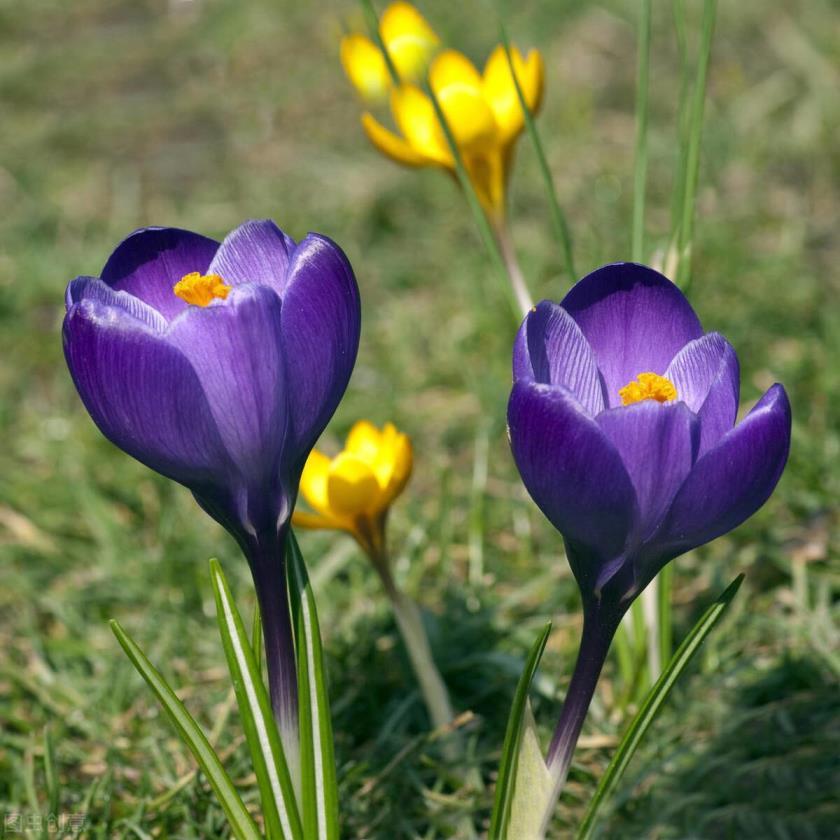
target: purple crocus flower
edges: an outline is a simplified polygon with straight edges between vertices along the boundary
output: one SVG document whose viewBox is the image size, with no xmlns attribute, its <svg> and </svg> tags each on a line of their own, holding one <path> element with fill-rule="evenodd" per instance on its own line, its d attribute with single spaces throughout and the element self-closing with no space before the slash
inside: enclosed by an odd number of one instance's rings
<svg viewBox="0 0 840 840">
<path fill-rule="evenodd" d="M 735 424 L 739 400 L 739 367 L 734 349 L 719 333 L 705 333 L 688 301 L 676 286 L 656 271 L 637 264 L 619 263 L 600 268 L 577 283 L 559 305 L 545 300 L 528 314 L 517 336 L 513 357 L 514 383 L 508 410 L 510 445 L 525 486 L 541 510 L 564 537 L 568 559 L 582 593 L 585 619 L 581 650 L 563 713 L 548 754 L 548 763 L 557 778 L 564 776 L 611 640 L 628 605 L 669 560 L 735 528 L 766 502 L 783 471 L 790 447 L 791 412 L 784 387 L 774 384 L 740 423 Z"/>
<path fill-rule="evenodd" d="M 286 536 L 303 464 L 342 396 L 354 365 L 360 334 L 360 301 L 352 269 L 342 250 L 328 238 L 311 233 L 297 244 L 271 221 L 249 221 L 232 231 L 222 243 L 188 231 L 171 228 L 145 228 L 132 233 L 113 252 L 98 278 L 81 276 L 68 284 L 63 334 L 66 359 L 80 396 L 98 427 L 108 439 L 146 465 L 189 488 L 201 506 L 234 536 L 249 560 L 262 610 L 272 702 L 286 738 L 296 740 L 296 685 L 294 659 L 283 564 Z"/>
</svg>

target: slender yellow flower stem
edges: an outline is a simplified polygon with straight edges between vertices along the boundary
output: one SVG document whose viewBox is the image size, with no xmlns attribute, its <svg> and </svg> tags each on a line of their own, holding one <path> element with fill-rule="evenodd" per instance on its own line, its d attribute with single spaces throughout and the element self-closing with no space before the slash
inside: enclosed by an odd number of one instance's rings
<svg viewBox="0 0 840 840">
<path fill-rule="evenodd" d="M 366 548 L 392 606 L 397 624 L 434 728 L 444 728 L 453 722 L 454 714 L 446 687 L 433 658 L 428 638 L 423 625 L 421 613 L 416 603 L 398 588 L 391 571 L 391 562 L 384 547 L 371 547 Z"/>
<path fill-rule="evenodd" d="M 505 219 L 501 218 L 497 221 L 491 222 L 494 234 L 496 238 L 515 299 L 523 317 L 533 308 L 533 302 L 517 259 L 509 228 Z"/>
</svg>

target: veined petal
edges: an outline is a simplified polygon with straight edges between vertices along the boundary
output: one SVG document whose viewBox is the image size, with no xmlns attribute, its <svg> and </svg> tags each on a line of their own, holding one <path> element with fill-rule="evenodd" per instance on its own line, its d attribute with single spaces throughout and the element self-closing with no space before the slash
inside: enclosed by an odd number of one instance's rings
<svg viewBox="0 0 840 840">
<path fill-rule="evenodd" d="M 291 398 L 286 379 L 281 322 L 281 299 L 272 289 L 260 285 L 236 286 L 226 300 L 206 307 L 191 306 L 171 324 L 167 339 L 185 355 L 198 376 L 217 427 L 232 459 L 252 486 L 269 486 L 282 468 L 277 460 L 284 452 L 287 434 L 287 401 Z"/>
<path fill-rule="evenodd" d="M 416 154 L 445 167 L 454 168 L 454 160 L 447 145 L 446 140 L 438 121 L 432 101 L 417 86 L 406 84 L 392 90 L 391 97 L 391 108 L 396 124 Z"/>
<path fill-rule="evenodd" d="M 626 407 L 616 408 L 601 413 L 597 418 L 597 423 L 618 451 L 633 484 L 639 507 L 638 539 L 643 540 L 652 533 L 668 509 L 676 493 L 689 473 L 695 460 L 699 441 L 699 424 L 697 418 L 683 402 L 663 405 L 653 400 L 647 400 Z"/>
<path fill-rule="evenodd" d="M 522 380 L 514 384 L 508 407 L 509 434 L 513 455 L 525 486 L 544 514 L 567 539 L 586 547 L 589 553 L 604 559 L 614 559 L 621 554 L 637 520 L 638 509 L 633 485 L 616 448 L 607 438 L 594 420 L 587 415 L 571 393 L 562 388 Z"/>
<path fill-rule="evenodd" d="M 110 256 L 101 273 L 103 282 L 117 291 L 124 291 L 140 299 L 155 309 L 169 321 L 185 309 L 187 304 L 173 293 L 173 287 L 184 276 L 192 272 L 205 273 L 219 246 L 216 241 L 192 232 L 176 228 L 146 227 L 135 231 L 123 240 Z"/>
<path fill-rule="evenodd" d="M 168 477 L 192 488 L 224 484 L 233 480 L 236 475 L 195 371 L 182 353 L 168 342 L 163 334 L 152 329 L 120 308 L 108 305 L 94 298 L 88 298 L 70 307 L 63 325 L 64 351 L 69 369 L 85 407 L 105 437 L 144 464 Z"/>
<path fill-rule="evenodd" d="M 340 59 L 345 72 L 352 84 L 364 99 L 373 102 L 384 100 L 387 95 L 391 81 L 385 60 L 378 46 L 367 37 L 359 34 L 351 34 L 343 37 L 340 46 Z"/>
<path fill-rule="evenodd" d="M 120 310 L 156 332 L 164 332 L 168 325 L 166 319 L 156 310 L 139 298 L 123 291 L 117 291 L 107 285 L 99 278 L 87 277 L 78 277 L 68 285 L 65 296 L 65 302 L 68 310 L 74 305 L 80 303 L 84 300 L 94 301 L 106 308 Z"/>
<path fill-rule="evenodd" d="M 380 494 L 380 486 L 370 466 L 355 455 L 343 451 L 331 462 L 327 480 L 327 489 L 330 510 L 343 517 L 352 518 L 359 514 L 371 511 Z"/>
<path fill-rule="evenodd" d="M 484 97 L 491 108 L 504 141 L 509 141 L 520 133 L 524 125 L 524 116 L 503 44 L 498 45 L 490 55 L 485 65 L 482 83 Z M 544 65 L 541 53 L 537 50 L 531 50 L 524 60 L 518 49 L 511 47 L 511 56 L 518 81 L 527 105 L 532 114 L 536 114 L 541 107 L 544 88 Z"/>
<path fill-rule="evenodd" d="M 465 150 L 499 145 L 497 125 L 492 111 L 484 98 L 481 77 L 472 63 L 462 54 L 454 50 L 446 50 L 436 57 L 430 68 L 430 83 L 438 99 L 447 121 L 459 147 Z"/>
<path fill-rule="evenodd" d="M 578 324 L 593 350 L 605 384 L 608 406 L 621 406 L 619 390 L 643 372 L 652 372 L 662 375 L 675 355 L 689 342 L 704 335 L 699 320 L 685 297 L 675 284 L 653 269 L 633 263 L 615 263 L 601 268 L 584 277 L 568 292 L 561 304 Z"/>
<path fill-rule="evenodd" d="M 789 453 L 791 426 L 790 405 L 784 388 L 777 383 L 769 389 L 744 420 L 722 437 L 715 446 L 699 458 L 675 497 L 670 509 L 652 541 L 655 546 L 672 556 L 703 544 L 735 528 L 759 509 L 769 497 L 781 476 Z"/>
<path fill-rule="evenodd" d="M 382 14 L 380 21 L 380 34 L 401 79 L 412 81 L 420 80 L 432 56 L 440 44 L 440 39 L 416 8 L 409 3 L 398 0 L 389 5 Z"/>
<path fill-rule="evenodd" d="M 361 118 L 363 129 L 371 143 L 382 153 L 396 162 L 404 165 L 418 167 L 433 165 L 438 162 L 417 151 L 405 140 L 383 126 L 369 113 L 365 112 Z"/>
<path fill-rule="evenodd" d="M 207 273 L 220 275 L 224 282 L 233 286 L 252 283 L 270 286 L 282 297 L 291 254 L 295 247 L 294 241 L 288 236 L 271 220 L 249 220 L 233 230 L 223 241 L 208 268 Z"/>
<path fill-rule="evenodd" d="M 292 255 L 287 285 L 283 297 L 282 319 L 290 415 L 297 451 L 307 453 L 322 432 L 344 393 L 354 365 L 359 343 L 361 318 L 359 292 L 351 266 L 342 250 L 327 237 L 310 233 L 299 244 Z"/>
<path fill-rule="evenodd" d="M 513 371 L 515 379 L 532 379 L 537 382 L 564 387 L 573 393 L 589 414 L 594 415 L 603 410 L 605 405 L 602 383 L 593 352 L 577 324 L 562 307 L 549 301 L 543 301 L 525 317 L 516 338 L 513 357 Z"/>
<path fill-rule="evenodd" d="M 703 454 L 733 427 L 737 415 L 740 388 L 739 365 L 735 350 L 727 340 L 717 333 L 710 333 L 687 344 L 674 358 L 663 375 L 676 387 L 677 399 L 684 401 L 700 418 L 700 443 L 699 454 Z"/>
</svg>

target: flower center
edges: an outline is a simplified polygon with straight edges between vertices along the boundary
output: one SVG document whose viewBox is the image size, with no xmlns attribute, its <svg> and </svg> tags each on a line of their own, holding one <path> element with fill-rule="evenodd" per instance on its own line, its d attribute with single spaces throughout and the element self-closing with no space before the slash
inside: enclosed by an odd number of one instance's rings
<svg viewBox="0 0 840 840">
<path fill-rule="evenodd" d="M 652 399 L 662 403 L 677 399 L 677 392 L 673 383 L 665 377 L 652 372 L 644 372 L 637 375 L 636 379 L 631 381 L 618 391 L 624 406 L 647 400 Z"/>
<path fill-rule="evenodd" d="M 215 298 L 226 299 L 232 287 L 224 283 L 223 279 L 217 274 L 202 275 L 198 272 L 192 272 L 183 276 L 173 288 L 174 294 L 189 304 L 207 307 Z"/>
</svg>

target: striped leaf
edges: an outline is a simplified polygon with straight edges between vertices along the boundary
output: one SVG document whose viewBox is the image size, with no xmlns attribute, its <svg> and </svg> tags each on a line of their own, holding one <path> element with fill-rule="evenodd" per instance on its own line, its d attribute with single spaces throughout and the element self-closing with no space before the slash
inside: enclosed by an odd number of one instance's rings
<svg viewBox="0 0 840 840">
<path fill-rule="evenodd" d="M 181 738 L 191 751 L 214 791 L 218 801 L 225 813 L 234 836 L 240 840 L 260 840 L 261 836 L 255 823 L 248 812 L 212 747 L 203 732 L 162 676 L 151 663 L 139 647 L 116 621 L 112 619 L 110 626 L 120 644 L 132 663 L 152 690 Z"/>
<path fill-rule="evenodd" d="M 233 600 L 230 589 L 218 561 L 214 559 L 209 564 L 216 603 L 217 617 L 222 640 L 261 797 L 263 815 L 268 836 L 272 840 L 303 840 L 303 831 L 292 782 L 268 695 L 241 617 Z"/>
<path fill-rule="evenodd" d="M 627 730 L 597 788 L 577 835 L 579 840 L 587 840 L 592 837 L 601 809 L 615 789 L 638 746 L 668 696 L 676 681 L 706 638 L 729 606 L 743 580 L 743 573 L 733 581 L 714 603 L 709 606 L 686 637 L 649 693 Z"/>
<path fill-rule="evenodd" d="M 505 736 L 499 770 L 489 836 L 490 840 L 514 840 L 512 819 L 515 812 L 521 813 L 527 809 L 514 801 L 517 797 L 528 793 L 534 781 L 542 778 L 542 771 L 546 772 L 544 761 L 539 749 L 531 749 L 536 734 L 534 730 L 528 704 L 528 694 L 533 678 L 542 656 L 551 628 L 549 622 L 532 647 L 516 690 Z M 541 816 L 542 810 L 536 809 L 537 816 Z"/>
<path fill-rule="evenodd" d="M 308 840 L 338 840 L 339 835 L 337 786 L 331 721 L 326 687 L 320 634 L 314 597 L 301 553 L 294 535 L 290 530 L 287 546 L 287 576 L 295 640 L 298 678 L 303 819 L 304 837 Z"/>
</svg>

